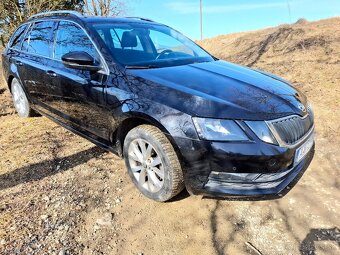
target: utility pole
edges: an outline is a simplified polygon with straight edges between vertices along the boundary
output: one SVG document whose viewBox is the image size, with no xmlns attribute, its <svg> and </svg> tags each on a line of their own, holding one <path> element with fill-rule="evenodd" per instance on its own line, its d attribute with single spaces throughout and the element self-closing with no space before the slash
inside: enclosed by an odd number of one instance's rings
<svg viewBox="0 0 340 255">
<path fill-rule="evenodd" d="M 202 0 L 200 0 L 200 32 L 201 40 L 203 40 L 203 31 L 202 16 Z"/>
<path fill-rule="evenodd" d="M 285 1 L 287 2 L 287 6 L 289 15 L 289 19 L 290 23 L 292 23 L 291 10 L 289 0 Z"/>
</svg>

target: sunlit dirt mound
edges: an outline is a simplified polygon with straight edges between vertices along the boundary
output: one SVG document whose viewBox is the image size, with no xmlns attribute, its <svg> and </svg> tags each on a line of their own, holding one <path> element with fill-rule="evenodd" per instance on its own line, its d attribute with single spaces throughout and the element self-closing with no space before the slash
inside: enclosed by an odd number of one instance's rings
<svg viewBox="0 0 340 255">
<path fill-rule="evenodd" d="M 259 62 L 263 62 L 273 60 L 279 61 L 293 59 L 305 58 L 327 62 L 339 63 L 340 59 L 340 18 L 333 18 L 314 22 L 309 22 L 304 19 L 299 19 L 294 25 L 283 25 L 276 27 L 262 30 L 224 35 L 219 36 L 199 42 L 202 46 L 218 58 L 245 65 L 252 66 Z"/>
</svg>

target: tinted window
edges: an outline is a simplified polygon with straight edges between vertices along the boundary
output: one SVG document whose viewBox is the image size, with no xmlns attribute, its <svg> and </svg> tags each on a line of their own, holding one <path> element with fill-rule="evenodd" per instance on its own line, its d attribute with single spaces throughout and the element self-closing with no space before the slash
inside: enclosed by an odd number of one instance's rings
<svg viewBox="0 0 340 255">
<path fill-rule="evenodd" d="M 50 21 L 46 21 L 48 22 L 39 22 L 34 24 L 33 27 L 24 40 L 22 48 L 23 50 L 28 52 L 31 53 L 44 56 L 49 57 L 51 52 L 52 31 L 54 22 Z"/>
<path fill-rule="evenodd" d="M 16 30 L 11 39 L 9 47 L 15 48 L 16 49 L 20 49 L 21 42 L 25 33 L 25 29 L 27 28 L 27 25 L 22 25 Z"/>
<path fill-rule="evenodd" d="M 98 61 L 99 59 L 98 54 L 93 44 L 89 38 L 85 33 L 79 26 L 75 24 L 70 22 L 63 21 L 59 23 L 58 29 L 56 34 L 55 47 L 54 58 L 58 59 L 60 60 L 63 55 L 70 52 L 75 51 L 82 51 L 86 52 L 93 57 Z"/>
</svg>

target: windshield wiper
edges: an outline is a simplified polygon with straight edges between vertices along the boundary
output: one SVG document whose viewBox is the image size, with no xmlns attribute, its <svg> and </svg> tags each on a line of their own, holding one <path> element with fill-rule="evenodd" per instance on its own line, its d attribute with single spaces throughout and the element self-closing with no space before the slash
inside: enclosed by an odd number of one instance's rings
<svg viewBox="0 0 340 255">
<path fill-rule="evenodd" d="M 134 66 L 136 65 L 129 65 L 125 67 L 128 69 L 146 69 L 159 68 L 158 66 L 154 65 L 138 66 L 139 65 Z"/>
</svg>

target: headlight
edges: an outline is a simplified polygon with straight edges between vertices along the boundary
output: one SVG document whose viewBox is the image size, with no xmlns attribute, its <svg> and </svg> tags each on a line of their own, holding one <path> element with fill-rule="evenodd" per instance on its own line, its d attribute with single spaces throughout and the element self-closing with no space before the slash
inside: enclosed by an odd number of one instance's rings
<svg viewBox="0 0 340 255">
<path fill-rule="evenodd" d="M 263 121 L 245 121 L 245 122 L 251 130 L 255 133 L 258 138 L 265 142 L 273 144 L 278 144 L 275 138 L 269 128 L 267 124 Z"/>
<path fill-rule="evenodd" d="M 193 117 L 193 121 L 197 131 L 200 138 L 204 140 L 221 141 L 248 141 L 249 139 L 242 129 L 241 129 L 239 125 L 232 120 L 213 119 L 205 118 L 201 118 Z"/>
<path fill-rule="evenodd" d="M 312 104 L 311 104 L 309 100 L 307 103 L 307 111 L 309 115 L 310 115 L 312 120 L 314 120 L 314 112 Z"/>
</svg>

